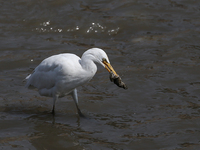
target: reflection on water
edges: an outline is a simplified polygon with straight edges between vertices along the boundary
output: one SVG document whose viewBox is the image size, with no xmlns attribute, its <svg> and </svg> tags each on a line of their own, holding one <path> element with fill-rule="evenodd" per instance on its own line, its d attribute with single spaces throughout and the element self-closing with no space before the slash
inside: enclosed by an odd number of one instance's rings
<svg viewBox="0 0 200 150">
<path fill-rule="evenodd" d="M 97 2 L 91 1 L 65 1 L 61 0 L 53 1 L 11 1 L 0 1 L 0 32 L 0 106 L 0 149 L 82 149 L 175 149 L 199 149 L 200 144 L 199 127 L 200 99 L 199 95 L 200 91 L 199 84 L 200 48 L 199 41 L 200 37 L 199 16 L 200 1 L 160 1 L 156 0 L 132 1 L 105 1 L 101 0 Z M 100 47 L 107 52 L 112 65 L 122 78 L 129 88 L 128 90 L 121 89 L 109 81 L 109 76 L 104 68 L 99 67 L 97 74 L 90 83 L 78 88 L 80 107 L 87 119 L 77 117 L 75 104 L 70 97 L 60 99 L 56 105 L 56 116 L 51 116 L 52 99 L 39 96 L 37 92 L 25 89 L 24 78 L 45 58 L 55 54 L 69 52 L 81 56 L 83 52 L 92 47 Z"/>
<path fill-rule="evenodd" d="M 40 27 L 36 27 L 38 28 L 32 30 L 32 31 L 36 31 L 40 33 L 43 32 L 56 32 L 54 33 L 59 32 L 72 32 L 80 30 L 82 31 L 80 32 L 85 32 L 81 30 L 85 30 L 85 29 L 80 28 L 78 25 L 74 27 L 65 29 L 58 28 L 51 26 L 51 25 L 50 21 L 48 21 L 40 23 Z M 120 28 L 119 27 L 115 28 L 111 29 L 113 28 L 109 29 L 108 27 L 104 26 L 103 26 L 99 23 L 93 23 L 95 22 L 91 23 L 92 24 L 87 26 L 89 26 L 87 30 L 86 28 L 85 35 L 87 32 L 87 34 L 92 33 L 102 33 L 104 32 L 108 34 L 108 35 L 112 35 L 117 34 Z M 78 34 L 77 32 L 76 34 Z"/>
</svg>

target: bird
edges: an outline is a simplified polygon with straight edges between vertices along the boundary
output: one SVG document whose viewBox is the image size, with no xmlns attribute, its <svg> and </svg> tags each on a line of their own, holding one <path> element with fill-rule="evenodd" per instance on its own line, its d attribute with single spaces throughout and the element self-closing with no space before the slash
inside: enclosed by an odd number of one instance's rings
<svg viewBox="0 0 200 150">
<path fill-rule="evenodd" d="M 78 100 L 77 87 L 78 87 L 90 81 L 97 72 L 97 64 L 99 64 L 105 68 L 108 72 L 116 77 L 119 75 L 115 71 L 111 65 L 108 57 L 105 51 L 99 48 L 91 48 L 86 51 L 82 54 L 81 58 L 74 54 L 70 53 L 63 53 L 51 56 L 45 59 L 36 67 L 32 73 L 26 77 L 26 83 L 25 87 L 29 88 L 32 87 L 36 88 L 41 96 L 52 97 L 53 99 L 53 103 L 52 114 L 55 114 L 55 104 L 58 99 L 67 95 L 71 95 L 75 103 L 79 116 L 85 117 L 84 116 L 80 109 L 78 105 Z"/>
</svg>

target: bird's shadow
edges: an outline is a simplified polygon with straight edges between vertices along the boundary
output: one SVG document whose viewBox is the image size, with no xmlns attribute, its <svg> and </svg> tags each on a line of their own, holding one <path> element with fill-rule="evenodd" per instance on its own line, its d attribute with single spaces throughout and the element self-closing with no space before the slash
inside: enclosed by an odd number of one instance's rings
<svg viewBox="0 0 200 150">
<path fill-rule="evenodd" d="M 86 115 L 81 113 L 81 115 L 77 113 L 72 112 L 68 113 L 64 112 L 56 112 L 53 114 L 52 115 L 51 111 L 46 110 L 42 110 L 35 108 L 31 108 L 27 109 L 23 107 L 17 107 L 17 108 L 13 106 L 7 106 L 9 107 L 0 108 L 0 112 L 2 112 L 0 116 L 0 120 L 12 118 L 23 120 L 25 120 L 37 122 L 47 122 L 53 124 L 51 125 L 57 124 L 57 123 L 70 125 L 79 127 L 80 126 L 82 121 L 86 120 L 90 120 L 89 116 Z"/>
</svg>

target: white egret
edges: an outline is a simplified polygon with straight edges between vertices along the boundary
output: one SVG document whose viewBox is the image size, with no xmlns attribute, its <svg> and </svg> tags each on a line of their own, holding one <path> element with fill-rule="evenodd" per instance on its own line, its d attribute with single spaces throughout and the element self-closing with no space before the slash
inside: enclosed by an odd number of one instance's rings
<svg viewBox="0 0 200 150">
<path fill-rule="evenodd" d="M 116 73 L 112 66 L 111 67 L 107 54 L 101 49 L 97 48 L 93 48 L 84 52 L 81 58 L 80 58 L 74 54 L 69 53 L 65 53 L 51 56 L 45 59 L 34 69 L 33 73 L 26 77 L 27 80 L 26 87 L 32 86 L 38 89 L 40 95 L 42 96 L 53 97 L 53 107 L 52 112 L 54 115 L 55 107 L 55 103 L 59 97 L 63 97 L 70 94 L 72 96 L 77 108 L 79 116 L 83 116 L 78 106 L 78 102 L 77 87 L 84 84 L 92 79 L 95 74 L 97 70 L 96 62 L 106 68 L 112 75 L 111 77 L 111 81 L 115 80 L 115 84 L 119 86 L 120 82 L 125 85 L 120 86 L 126 89 L 126 85 L 122 82 L 120 77 Z M 119 81 L 115 79 L 119 79 Z"/>
</svg>

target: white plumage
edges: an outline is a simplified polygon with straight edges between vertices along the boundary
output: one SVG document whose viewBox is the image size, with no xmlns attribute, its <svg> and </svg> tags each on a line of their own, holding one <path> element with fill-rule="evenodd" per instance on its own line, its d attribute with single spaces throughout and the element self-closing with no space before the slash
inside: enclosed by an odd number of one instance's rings
<svg viewBox="0 0 200 150">
<path fill-rule="evenodd" d="M 97 48 L 92 48 L 83 53 L 82 57 L 81 58 L 73 54 L 67 53 L 62 54 L 54 55 L 45 59 L 37 66 L 32 74 L 26 77 L 27 80 L 26 87 L 28 87 L 32 86 L 38 89 L 40 95 L 43 96 L 53 97 L 53 108 L 52 113 L 54 113 L 55 105 L 56 100 L 60 97 L 67 96 L 65 95 L 71 94 L 75 102 L 78 112 L 80 116 L 83 116 L 78 106 L 78 97 L 76 87 L 77 87 L 84 84 L 92 79 L 95 74 L 97 70 L 97 67 L 95 63 L 99 63 L 109 71 L 117 75 L 116 73 L 110 64 L 109 61 L 107 54 L 101 49 Z"/>
</svg>

